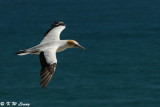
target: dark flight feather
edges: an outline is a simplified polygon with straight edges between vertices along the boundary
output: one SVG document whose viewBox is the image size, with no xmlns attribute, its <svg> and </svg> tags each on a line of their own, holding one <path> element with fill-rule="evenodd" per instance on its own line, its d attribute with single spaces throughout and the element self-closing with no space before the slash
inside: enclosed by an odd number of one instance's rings
<svg viewBox="0 0 160 107">
<path fill-rule="evenodd" d="M 40 55 L 40 62 L 42 67 L 41 70 L 40 74 L 41 78 L 40 84 L 41 84 L 43 89 L 44 88 L 47 86 L 51 79 L 53 74 L 54 74 L 55 70 L 57 64 L 56 63 L 50 64 L 48 64 L 45 58 L 44 53 L 45 52 L 41 52 Z"/>
</svg>

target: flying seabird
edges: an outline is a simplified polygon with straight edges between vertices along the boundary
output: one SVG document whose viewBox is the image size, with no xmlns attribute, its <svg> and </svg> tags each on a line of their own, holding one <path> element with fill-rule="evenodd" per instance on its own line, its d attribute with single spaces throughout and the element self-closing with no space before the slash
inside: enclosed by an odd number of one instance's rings
<svg viewBox="0 0 160 107">
<path fill-rule="evenodd" d="M 63 22 L 59 21 L 61 22 L 56 22 L 53 24 L 52 24 L 50 29 L 45 33 L 44 38 L 40 43 L 40 44 L 37 45 L 28 49 L 22 50 L 21 50 L 15 54 L 18 55 L 20 55 L 35 54 L 39 55 L 41 67 L 41 71 L 40 73 L 41 79 L 40 83 L 42 86 L 42 88 L 45 88 L 48 84 L 52 77 L 55 71 L 57 63 L 56 53 L 59 52 L 66 50 L 67 48 L 71 48 L 78 47 L 76 48 L 86 49 L 80 45 L 79 44 L 77 41 L 73 40 L 60 40 L 60 33 L 64 30 L 66 25 Z"/>
</svg>

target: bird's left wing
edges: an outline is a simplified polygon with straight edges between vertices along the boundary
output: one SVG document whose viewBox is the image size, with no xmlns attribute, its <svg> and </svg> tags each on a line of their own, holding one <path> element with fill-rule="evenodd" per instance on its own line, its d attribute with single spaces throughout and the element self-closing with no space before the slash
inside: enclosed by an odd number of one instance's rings
<svg viewBox="0 0 160 107">
<path fill-rule="evenodd" d="M 42 85 L 42 88 L 45 88 L 48 84 L 51 79 L 53 74 L 54 74 L 56 67 L 57 63 L 56 52 L 57 48 L 53 48 L 55 49 L 48 50 L 40 53 L 40 57 L 39 55 L 40 58 L 41 68 L 42 66 L 40 74 L 41 78 L 40 84 Z"/>
</svg>

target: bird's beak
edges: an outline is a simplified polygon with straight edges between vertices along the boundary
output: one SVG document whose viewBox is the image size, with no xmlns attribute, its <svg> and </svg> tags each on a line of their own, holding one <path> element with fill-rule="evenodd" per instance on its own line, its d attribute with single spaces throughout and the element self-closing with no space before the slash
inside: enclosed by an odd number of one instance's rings
<svg viewBox="0 0 160 107">
<path fill-rule="evenodd" d="M 84 50 L 85 48 L 80 45 L 76 45 L 76 47 L 77 47 Z"/>
</svg>

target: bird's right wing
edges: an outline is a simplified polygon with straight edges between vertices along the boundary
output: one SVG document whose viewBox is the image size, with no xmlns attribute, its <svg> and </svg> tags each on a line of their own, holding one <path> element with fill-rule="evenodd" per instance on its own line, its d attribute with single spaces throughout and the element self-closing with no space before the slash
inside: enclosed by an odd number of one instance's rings
<svg viewBox="0 0 160 107">
<path fill-rule="evenodd" d="M 48 30 L 47 31 L 44 36 L 44 38 L 41 42 L 40 44 L 42 44 L 54 41 L 55 40 L 60 40 L 60 34 L 65 28 L 65 24 L 62 22 L 54 22 L 56 23 L 52 24 L 50 29 Z"/>
<path fill-rule="evenodd" d="M 40 72 L 41 79 L 40 83 L 42 86 L 42 88 L 45 88 L 48 84 L 51 79 L 53 74 L 54 74 L 56 67 L 57 63 L 56 54 L 56 50 L 57 50 L 55 47 L 54 49 L 48 50 L 40 53 L 40 57 L 39 55 L 40 58 L 41 68 L 42 66 L 41 70 L 41 74 Z"/>
</svg>

